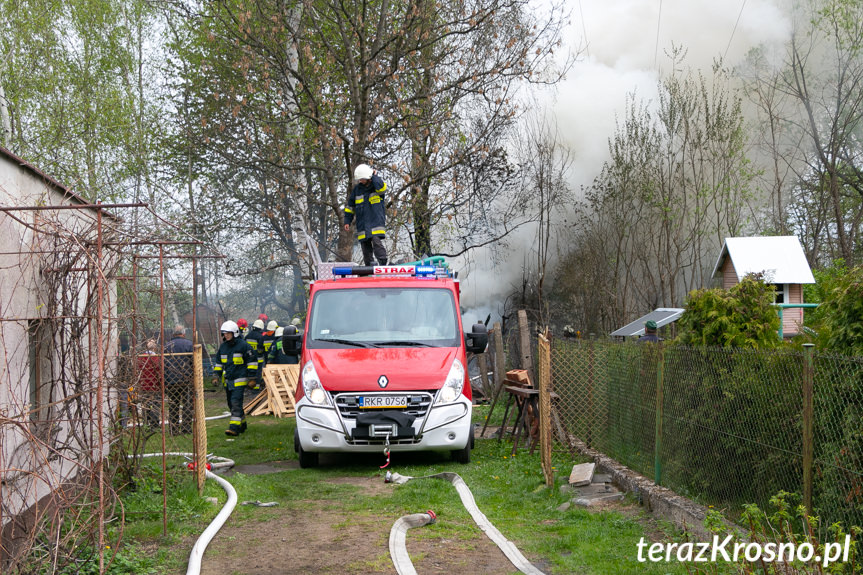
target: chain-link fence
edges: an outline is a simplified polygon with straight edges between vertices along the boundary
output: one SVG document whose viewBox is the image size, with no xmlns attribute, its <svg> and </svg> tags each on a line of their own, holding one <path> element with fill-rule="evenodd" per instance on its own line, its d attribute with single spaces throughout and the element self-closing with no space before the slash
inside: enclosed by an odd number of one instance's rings
<svg viewBox="0 0 863 575">
<path fill-rule="evenodd" d="M 808 495 L 824 526 L 840 520 L 846 525 L 863 525 L 863 358 L 840 357 L 806 351 L 750 351 L 582 340 L 553 340 L 551 348 L 551 369 L 557 416 L 570 434 L 628 467 L 685 496 L 726 511 L 733 518 L 747 502 L 767 509 L 770 498 L 781 490 Z M 806 390 L 810 389 L 811 411 L 807 412 Z"/>
</svg>

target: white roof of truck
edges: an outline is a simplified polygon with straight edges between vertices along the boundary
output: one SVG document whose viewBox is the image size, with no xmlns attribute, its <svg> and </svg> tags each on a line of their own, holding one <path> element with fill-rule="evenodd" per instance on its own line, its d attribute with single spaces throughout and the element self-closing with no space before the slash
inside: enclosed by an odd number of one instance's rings
<svg viewBox="0 0 863 575">
<path fill-rule="evenodd" d="M 815 280 L 799 240 L 796 236 L 759 236 L 755 237 L 727 237 L 715 266 L 711 278 L 721 273 L 725 258 L 730 257 L 739 281 L 748 273 L 764 273 L 766 282 L 780 284 L 813 284 Z"/>
</svg>

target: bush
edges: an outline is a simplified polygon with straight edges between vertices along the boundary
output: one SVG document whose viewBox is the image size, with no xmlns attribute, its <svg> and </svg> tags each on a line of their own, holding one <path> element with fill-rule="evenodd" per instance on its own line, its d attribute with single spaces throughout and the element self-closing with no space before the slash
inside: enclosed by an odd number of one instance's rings
<svg viewBox="0 0 863 575">
<path fill-rule="evenodd" d="M 778 333 L 780 321 L 774 305 L 774 286 L 765 284 L 757 274 L 749 274 L 738 284 L 729 289 L 703 289 L 690 292 L 686 305 L 686 310 L 678 322 L 679 333 L 677 341 L 683 345 L 751 348 L 772 348 L 779 344 Z"/>
</svg>

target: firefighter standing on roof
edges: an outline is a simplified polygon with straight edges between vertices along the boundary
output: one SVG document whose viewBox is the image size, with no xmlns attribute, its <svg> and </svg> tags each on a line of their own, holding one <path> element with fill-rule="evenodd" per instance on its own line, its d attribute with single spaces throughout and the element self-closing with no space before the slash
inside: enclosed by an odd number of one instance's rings
<svg viewBox="0 0 863 575">
<path fill-rule="evenodd" d="M 369 165 L 361 164 L 355 168 L 354 178 L 357 182 L 350 193 L 345 210 L 344 220 L 345 231 L 349 230 L 355 216 L 358 238 L 363 253 L 364 265 L 372 265 L 373 255 L 379 265 L 386 265 L 388 260 L 386 249 L 383 242 L 385 235 L 385 207 L 384 194 L 387 189 L 387 185 Z"/>
<path fill-rule="evenodd" d="M 223 341 L 217 353 L 217 362 L 214 367 L 214 371 L 222 376 L 222 380 L 225 387 L 228 406 L 231 413 L 229 427 L 224 433 L 229 436 L 237 436 L 245 431 L 247 426 L 243 409 L 243 397 L 247 384 L 254 376 L 258 370 L 257 356 L 248 342 L 239 337 L 239 328 L 234 321 L 225 321 L 221 327 L 221 332 Z"/>
</svg>

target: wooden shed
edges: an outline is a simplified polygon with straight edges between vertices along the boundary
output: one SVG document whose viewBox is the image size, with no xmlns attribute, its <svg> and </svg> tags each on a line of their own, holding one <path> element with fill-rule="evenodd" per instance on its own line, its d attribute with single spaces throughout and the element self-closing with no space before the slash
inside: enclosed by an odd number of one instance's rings
<svg viewBox="0 0 863 575">
<path fill-rule="evenodd" d="M 774 285 L 776 289 L 776 303 L 793 304 L 804 304 L 802 284 L 814 284 L 815 280 L 799 240 L 796 236 L 757 236 L 755 237 L 736 237 L 726 238 L 712 274 L 712 278 L 720 278 L 722 287 L 728 289 L 736 284 L 749 273 L 761 273 L 767 282 Z M 804 310 L 799 308 L 784 309 L 782 330 L 784 336 L 794 336 L 802 331 Z"/>
</svg>

